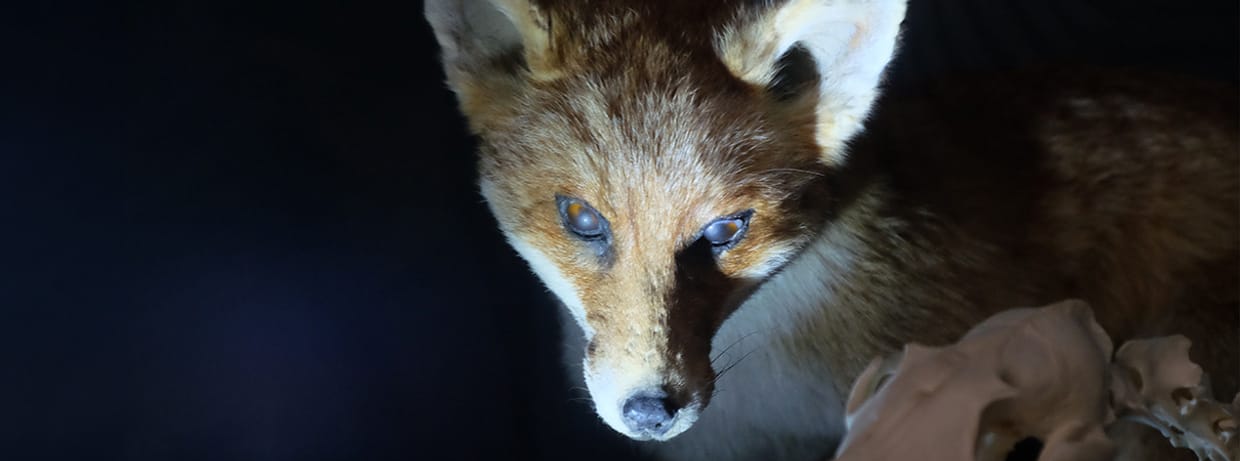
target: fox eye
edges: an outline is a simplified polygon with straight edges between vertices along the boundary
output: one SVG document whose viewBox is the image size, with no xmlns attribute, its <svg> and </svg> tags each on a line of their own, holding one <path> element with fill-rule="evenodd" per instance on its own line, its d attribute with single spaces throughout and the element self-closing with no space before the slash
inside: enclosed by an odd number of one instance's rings
<svg viewBox="0 0 1240 461">
<path fill-rule="evenodd" d="M 717 219 L 706 226 L 702 233 L 702 238 L 709 242 L 713 247 L 725 249 L 735 244 L 742 237 L 747 227 L 749 217 L 753 212 L 746 212 L 739 215 L 721 218 Z"/>
<path fill-rule="evenodd" d="M 592 239 L 603 236 L 606 230 L 606 220 L 592 207 L 579 199 L 560 197 L 559 200 L 562 217 L 566 227 L 574 233 L 583 238 Z"/>
<path fill-rule="evenodd" d="M 739 232 L 744 223 L 739 219 L 722 219 L 715 221 L 706 227 L 703 233 L 703 237 L 709 241 L 712 245 L 725 245 L 731 242 L 732 240 Z"/>
</svg>

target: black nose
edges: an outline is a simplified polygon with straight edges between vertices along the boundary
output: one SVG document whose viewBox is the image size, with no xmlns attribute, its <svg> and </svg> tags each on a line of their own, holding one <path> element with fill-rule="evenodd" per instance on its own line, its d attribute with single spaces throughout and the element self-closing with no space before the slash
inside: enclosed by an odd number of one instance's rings
<svg viewBox="0 0 1240 461">
<path fill-rule="evenodd" d="M 623 406 L 622 412 L 625 423 L 634 432 L 658 435 L 667 431 L 679 408 L 663 392 L 657 393 L 639 393 L 630 397 Z"/>
</svg>

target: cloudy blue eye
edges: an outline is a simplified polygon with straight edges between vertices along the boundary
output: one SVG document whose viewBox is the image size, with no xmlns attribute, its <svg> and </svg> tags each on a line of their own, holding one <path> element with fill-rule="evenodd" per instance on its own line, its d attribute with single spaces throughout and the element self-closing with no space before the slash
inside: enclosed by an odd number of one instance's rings
<svg viewBox="0 0 1240 461">
<path fill-rule="evenodd" d="M 601 219 L 597 212 L 591 208 L 579 202 L 572 202 L 566 208 L 566 216 L 568 224 L 573 231 L 584 236 L 596 236 L 600 235 L 602 230 Z"/>
<path fill-rule="evenodd" d="M 584 239 L 591 240 L 603 237 L 607 230 L 606 221 L 599 212 L 582 200 L 566 197 L 559 197 L 561 214 L 564 224 L 571 232 Z"/>
<path fill-rule="evenodd" d="M 725 245 L 729 243 L 738 235 L 744 223 L 741 219 L 721 219 L 712 223 L 705 228 L 703 235 L 712 245 Z"/>
<path fill-rule="evenodd" d="M 702 238 L 708 242 L 714 247 L 724 249 L 730 247 L 740 240 L 743 236 L 747 227 L 752 211 L 747 211 L 737 215 L 717 219 L 709 224 L 703 229 Z"/>
</svg>

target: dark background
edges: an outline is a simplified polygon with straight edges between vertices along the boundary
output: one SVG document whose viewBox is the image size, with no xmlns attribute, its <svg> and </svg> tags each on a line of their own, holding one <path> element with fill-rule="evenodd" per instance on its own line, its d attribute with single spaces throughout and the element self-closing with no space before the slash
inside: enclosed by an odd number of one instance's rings
<svg viewBox="0 0 1240 461">
<path fill-rule="evenodd" d="M 637 453 L 598 421 L 559 370 L 555 306 L 499 235 L 474 186 L 472 145 L 436 62 L 436 47 L 416 2 L 232 2 L 169 0 L 80 4 L 28 2 L 0 9 L 0 460 L 627 459 Z M 892 72 L 892 85 L 909 87 L 933 78 L 1046 61 L 1074 61 L 1177 71 L 1237 82 L 1237 1 L 913 0 L 903 51 Z"/>
</svg>

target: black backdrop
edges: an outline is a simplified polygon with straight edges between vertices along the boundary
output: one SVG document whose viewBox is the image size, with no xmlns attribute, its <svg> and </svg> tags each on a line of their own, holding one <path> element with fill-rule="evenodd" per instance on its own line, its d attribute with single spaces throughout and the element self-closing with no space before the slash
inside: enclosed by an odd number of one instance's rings
<svg viewBox="0 0 1240 461">
<path fill-rule="evenodd" d="M 472 146 L 436 63 L 436 49 L 417 2 L 295 2 L 242 4 L 203 0 L 79 3 L 25 2 L 0 8 L 0 460 L 632 459 L 636 452 L 599 423 L 558 369 L 554 306 L 500 237 L 474 189 Z M 1095 0 L 913 0 L 903 51 L 892 73 L 892 85 L 909 86 L 933 78 L 1044 61 L 1077 61 L 1173 70 L 1237 82 L 1237 3 Z"/>
</svg>

